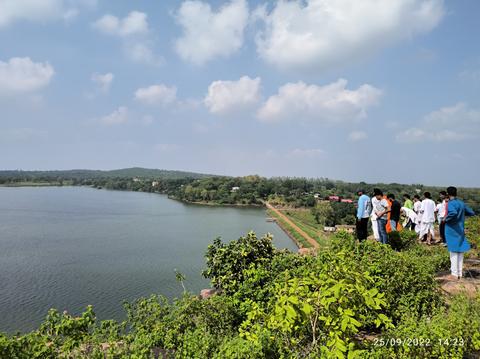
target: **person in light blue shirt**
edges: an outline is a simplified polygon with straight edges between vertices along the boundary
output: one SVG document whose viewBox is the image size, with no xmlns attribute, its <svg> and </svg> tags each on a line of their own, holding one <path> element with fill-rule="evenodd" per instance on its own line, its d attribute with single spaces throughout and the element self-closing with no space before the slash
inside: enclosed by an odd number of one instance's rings
<svg viewBox="0 0 480 359">
<path fill-rule="evenodd" d="M 471 208 L 464 204 L 464 202 L 456 198 L 457 196 L 457 189 L 454 187 L 448 187 L 447 192 L 449 199 L 447 206 L 445 221 L 445 236 L 448 249 L 450 253 L 451 267 L 451 276 L 456 279 L 460 279 L 463 274 L 463 261 L 464 253 L 470 249 L 470 245 L 465 235 L 465 216 L 474 216 L 475 214 Z"/>
<path fill-rule="evenodd" d="M 359 197 L 358 202 L 357 213 L 356 218 L 357 216 L 356 227 L 357 237 L 360 242 L 366 239 L 368 235 L 368 222 L 372 209 L 370 197 L 366 195 L 364 189 L 358 189 L 357 193 Z"/>
</svg>

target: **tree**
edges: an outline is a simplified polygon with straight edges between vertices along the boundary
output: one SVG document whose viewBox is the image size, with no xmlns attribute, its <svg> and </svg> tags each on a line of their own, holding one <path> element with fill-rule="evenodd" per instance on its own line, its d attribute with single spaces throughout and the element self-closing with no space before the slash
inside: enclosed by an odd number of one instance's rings
<svg viewBox="0 0 480 359">
<path fill-rule="evenodd" d="M 328 202 L 319 202 L 312 210 L 312 214 L 315 218 L 316 222 L 324 226 L 334 226 L 335 224 L 335 218 L 334 211 L 330 203 Z"/>
</svg>

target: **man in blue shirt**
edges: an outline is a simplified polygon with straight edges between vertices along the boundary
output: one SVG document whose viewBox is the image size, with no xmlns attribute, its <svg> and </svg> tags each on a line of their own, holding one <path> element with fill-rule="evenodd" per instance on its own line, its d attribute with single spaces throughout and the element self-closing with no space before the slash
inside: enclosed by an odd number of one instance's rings
<svg viewBox="0 0 480 359">
<path fill-rule="evenodd" d="M 368 235 L 368 222 L 371 212 L 372 208 L 371 204 L 370 197 L 366 195 L 364 189 L 358 189 L 357 193 L 359 197 L 358 202 L 357 213 L 356 218 L 357 216 L 356 227 L 357 237 L 360 242 L 366 239 Z"/>
<path fill-rule="evenodd" d="M 454 187 L 448 187 L 447 192 L 449 199 L 447 206 L 446 217 L 444 218 L 445 224 L 445 236 L 448 249 L 450 253 L 451 267 L 451 277 L 454 279 L 460 279 L 463 274 L 463 259 L 464 253 L 470 249 L 470 245 L 465 236 L 465 217 L 475 215 L 472 209 L 465 205 L 463 201 L 457 199 L 457 189 Z"/>
</svg>

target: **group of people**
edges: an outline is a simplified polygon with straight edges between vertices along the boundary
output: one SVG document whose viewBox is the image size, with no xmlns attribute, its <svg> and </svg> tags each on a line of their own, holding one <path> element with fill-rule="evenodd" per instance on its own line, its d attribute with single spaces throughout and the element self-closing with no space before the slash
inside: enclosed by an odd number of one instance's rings
<svg viewBox="0 0 480 359">
<path fill-rule="evenodd" d="M 403 207 L 393 193 L 385 196 L 379 188 L 374 189 L 372 199 L 361 188 L 357 192 L 358 196 L 357 219 L 356 227 L 357 231 L 357 238 L 362 241 L 368 238 L 368 224 L 371 220 L 373 233 L 376 240 L 384 244 L 388 244 L 388 232 L 400 230 L 404 228 L 416 231 L 420 240 L 429 245 L 433 243 L 441 243 L 448 248 L 450 254 L 452 278 L 461 278 L 463 274 L 463 254 L 470 249 L 470 245 L 465 236 L 465 216 L 473 216 L 474 212 L 457 197 L 457 189 L 452 186 L 443 191 L 439 192 L 439 201 L 435 203 L 430 192 L 425 192 L 422 200 L 418 194 L 413 196 L 413 200 L 407 193 L 403 195 Z M 440 240 L 435 241 L 434 222 L 437 221 L 439 226 Z M 401 225 L 400 221 L 403 213 L 405 219 Z"/>
</svg>

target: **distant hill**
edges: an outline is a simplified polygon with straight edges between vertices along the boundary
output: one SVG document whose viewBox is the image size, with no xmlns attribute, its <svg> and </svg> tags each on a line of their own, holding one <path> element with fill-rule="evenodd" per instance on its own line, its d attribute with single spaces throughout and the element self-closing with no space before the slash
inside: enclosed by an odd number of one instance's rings
<svg viewBox="0 0 480 359">
<path fill-rule="evenodd" d="M 41 171 L 4 170 L 0 172 L 0 178 L 19 179 L 27 180 L 36 179 L 57 179 L 61 178 L 66 180 L 71 179 L 86 179 L 109 178 L 131 178 L 135 177 L 142 178 L 147 178 L 178 179 L 189 178 L 198 179 L 208 177 L 214 177 L 214 175 L 195 173 L 191 172 L 177 171 L 158 169 L 151 169 L 136 167 L 130 168 L 104 171 L 102 170 L 87 170 L 83 169 L 65 170 Z"/>
</svg>

